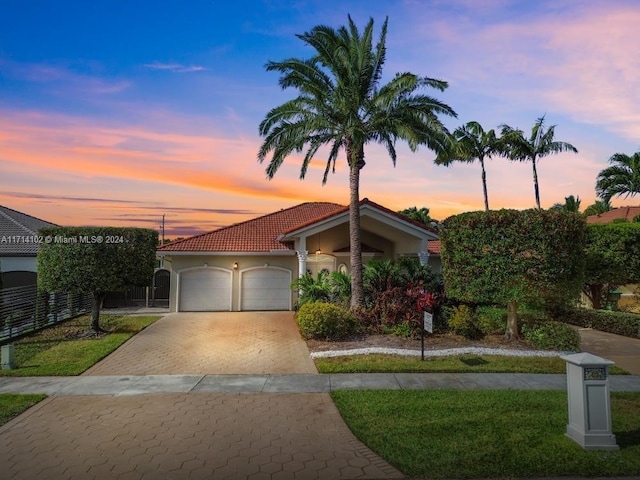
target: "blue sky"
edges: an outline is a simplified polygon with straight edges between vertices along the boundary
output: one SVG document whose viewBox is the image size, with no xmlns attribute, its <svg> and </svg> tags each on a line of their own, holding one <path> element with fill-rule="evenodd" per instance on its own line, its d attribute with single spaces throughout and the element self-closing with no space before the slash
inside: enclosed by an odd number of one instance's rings
<svg viewBox="0 0 640 480">
<path fill-rule="evenodd" d="M 266 61 L 309 56 L 311 52 L 296 36 L 321 23 L 336 27 L 345 24 L 349 13 L 360 26 L 373 16 L 377 29 L 389 17 L 385 79 L 402 70 L 449 81 L 446 92 L 431 92 L 458 112 L 458 119 L 443 119 L 451 129 L 474 119 L 490 129 L 504 123 L 527 130 L 541 114 L 556 128 L 556 138 L 573 143 L 580 153 L 543 158 L 538 167 L 543 208 L 562 201 L 566 195 L 580 195 L 583 208 L 595 200 L 594 180 L 613 152 L 632 154 L 640 149 L 640 5 L 636 1 L 613 0 L 605 2 L 576 0 L 528 2 L 501 0 L 415 1 L 282 1 L 102 2 L 68 1 L 4 2 L 0 19 L 0 204 L 61 224 L 102 224 L 156 227 L 165 213 L 168 233 L 173 236 L 205 231 L 305 201 L 349 202 L 347 176 L 343 162 L 325 187 L 320 184 L 325 159 L 321 154 L 304 181 L 298 181 L 300 157 L 290 157 L 274 179 L 268 182 L 256 156 L 260 143 L 258 125 L 268 110 L 296 94 L 279 88 L 277 74 L 264 71 Z M 401 145 L 395 170 L 384 150 L 374 145 L 366 149 L 367 164 L 362 174 L 361 195 L 394 209 L 428 206 L 436 218 L 483 208 L 479 165 L 433 166 L 434 153 L 424 148 L 414 154 Z M 531 166 L 496 158 L 486 164 L 491 208 L 528 208 L 534 206 Z M 616 205 L 637 204 L 634 198 L 613 200 Z"/>
</svg>

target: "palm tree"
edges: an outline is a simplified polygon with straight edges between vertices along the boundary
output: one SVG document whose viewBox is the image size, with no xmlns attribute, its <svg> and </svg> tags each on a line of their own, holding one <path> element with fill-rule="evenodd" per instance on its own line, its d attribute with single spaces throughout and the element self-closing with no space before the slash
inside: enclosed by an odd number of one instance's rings
<svg viewBox="0 0 640 480">
<path fill-rule="evenodd" d="M 608 159 L 611 166 L 601 171 L 597 177 L 596 186 L 596 191 L 599 197 L 608 202 L 612 197 L 624 195 L 624 198 L 640 193 L 640 152 L 637 152 L 631 156 L 619 153 L 613 155 Z"/>
<path fill-rule="evenodd" d="M 549 210 L 558 210 L 570 212 L 579 213 L 580 211 L 580 207 L 581 201 L 579 196 L 575 197 L 571 195 L 565 198 L 565 203 L 557 203 L 552 206 Z"/>
<path fill-rule="evenodd" d="M 435 160 L 435 164 L 448 166 L 454 161 L 459 161 L 472 163 L 477 159 L 481 164 L 485 210 L 489 210 L 489 205 L 486 180 L 485 158 L 492 158 L 493 155 L 506 155 L 502 141 L 496 135 L 494 130 L 485 131 L 481 125 L 475 121 L 471 121 L 455 130 L 453 134 L 454 142 L 448 150 L 440 153 Z"/>
<path fill-rule="evenodd" d="M 555 130 L 555 125 L 546 129 L 544 124 L 545 116 L 538 118 L 533 127 L 530 137 L 527 139 L 522 131 L 506 125 L 501 125 L 503 141 L 508 150 L 508 155 L 511 160 L 518 161 L 532 161 L 535 196 L 537 208 L 540 209 L 540 200 L 537 169 L 536 165 L 538 160 L 543 157 L 550 155 L 568 151 L 576 153 L 579 151 L 570 143 L 554 140 Z"/>
<path fill-rule="evenodd" d="M 584 216 L 588 216 L 601 214 L 612 210 L 612 206 L 608 200 L 596 200 L 595 203 L 587 207 L 583 213 Z"/>
<path fill-rule="evenodd" d="M 429 215 L 430 209 L 427 207 L 422 207 L 419 209 L 415 206 L 397 212 L 406 216 L 413 220 L 421 223 L 428 226 L 437 227 L 438 221 Z"/>
<path fill-rule="evenodd" d="M 364 144 L 375 142 L 385 146 L 395 166 L 396 160 L 395 144 L 397 139 L 405 140 L 413 152 L 422 144 L 437 152 L 445 148 L 450 141 L 449 133 L 437 115 L 456 116 L 455 112 L 447 105 L 428 95 L 417 93 L 420 88 L 430 87 L 442 91 L 449 86 L 446 82 L 409 73 L 399 73 L 388 83 L 380 85 L 386 50 L 385 46 L 388 18 L 384 22 L 378 42 L 374 48 L 372 42 L 374 21 L 370 19 L 362 34 L 349 16 L 349 24 L 336 30 L 327 26 L 317 26 L 298 37 L 316 51 L 309 60 L 292 58 L 279 62 L 268 62 L 265 69 L 281 73 L 279 83 L 282 88 L 296 88 L 299 92 L 298 96 L 269 111 L 259 127 L 259 134 L 265 138 L 258 154 L 258 161 L 263 162 L 272 151 L 266 171 L 268 178 L 272 178 L 288 155 L 306 150 L 302 162 L 300 178 L 304 178 L 311 161 L 321 146 L 329 144 L 329 153 L 323 178 L 323 185 L 327 180 L 329 170 L 335 171 L 335 165 L 341 150 L 345 151 L 350 183 L 349 221 L 351 254 L 352 295 L 351 307 L 361 307 L 364 303 L 362 276 L 362 261 L 360 231 L 359 188 L 360 171 L 365 165 Z"/>
</svg>

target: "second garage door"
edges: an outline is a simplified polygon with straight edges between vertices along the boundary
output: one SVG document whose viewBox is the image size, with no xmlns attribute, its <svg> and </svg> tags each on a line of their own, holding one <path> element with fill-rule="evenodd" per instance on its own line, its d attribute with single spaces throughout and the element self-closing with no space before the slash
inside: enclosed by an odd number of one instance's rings
<svg viewBox="0 0 640 480">
<path fill-rule="evenodd" d="M 241 272 L 241 310 L 291 310 L 291 271 L 273 267 L 262 267 L 248 270 Z"/>
<path fill-rule="evenodd" d="M 203 268 L 201 269 L 189 270 L 181 273 L 179 280 L 179 305 L 178 307 L 180 311 L 231 311 L 231 272 L 225 270 L 210 268 Z"/>
</svg>

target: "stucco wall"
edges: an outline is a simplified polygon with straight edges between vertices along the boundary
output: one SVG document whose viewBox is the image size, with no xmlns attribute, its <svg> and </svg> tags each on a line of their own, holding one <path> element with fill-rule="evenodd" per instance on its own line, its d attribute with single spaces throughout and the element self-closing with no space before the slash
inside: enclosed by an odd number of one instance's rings
<svg viewBox="0 0 640 480">
<path fill-rule="evenodd" d="M 218 267 L 232 270 L 232 311 L 239 311 L 239 297 L 240 289 L 239 285 L 240 275 L 240 271 L 253 267 L 260 267 L 266 265 L 283 268 L 291 271 L 293 279 L 297 278 L 298 268 L 297 257 L 292 253 L 289 255 L 260 256 L 208 255 L 194 255 L 176 256 L 172 257 L 170 263 L 165 261 L 165 269 L 170 265 L 171 271 L 170 300 L 170 311 L 175 312 L 176 306 L 178 283 L 178 273 L 184 270 L 197 267 L 202 267 L 206 264 L 210 267 Z M 233 270 L 233 266 L 236 261 L 238 264 L 238 268 Z M 294 293 L 292 290 L 292 305 L 295 299 Z"/>
</svg>

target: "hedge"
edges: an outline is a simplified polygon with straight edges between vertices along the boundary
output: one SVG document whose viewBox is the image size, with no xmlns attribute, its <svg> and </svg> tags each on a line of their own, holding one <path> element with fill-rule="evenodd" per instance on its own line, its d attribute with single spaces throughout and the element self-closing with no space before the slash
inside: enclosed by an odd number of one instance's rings
<svg viewBox="0 0 640 480">
<path fill-rule="evenodd" d="M 563 318 L 566 322 L 579 326 L 591 328 L 628 337 L 640 339 L 640 315 L 628 313 L 600 310 L 594 310 L 578 309 Z"/>
</svg>

